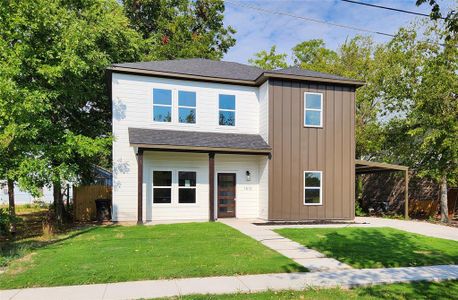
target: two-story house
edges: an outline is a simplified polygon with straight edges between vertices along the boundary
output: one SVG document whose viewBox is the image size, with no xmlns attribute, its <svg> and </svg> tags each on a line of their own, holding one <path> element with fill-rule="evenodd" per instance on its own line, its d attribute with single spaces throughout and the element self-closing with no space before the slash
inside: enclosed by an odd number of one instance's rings
<svg viewBox="0 0 458 300">
<path fill-rule="evenodd" d="M 362 82 L 329 74 L 309 71 L 295 67 L 272 71 L 238 63 L 200 59 L 177 60 L 116 64 L 109 68 L 113 117 L 113 221 L 208 220 L 231 217 L 281 220 L 354 219 L 355 90 Z"/>
</svg>

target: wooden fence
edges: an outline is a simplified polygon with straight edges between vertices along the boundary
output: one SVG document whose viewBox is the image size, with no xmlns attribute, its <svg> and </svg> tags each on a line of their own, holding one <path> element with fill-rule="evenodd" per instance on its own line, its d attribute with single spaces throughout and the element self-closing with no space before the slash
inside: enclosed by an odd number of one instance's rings
<svg viewBox="0 0 458 300">
<path fill-rule="evenodd" d="M 112 199 L 112 186 L 96 185 L 87 185 L 85 186 L 78 186 L 73 188 L 73 203 L 74 217 L 76 221 L 88 221 L 96 219 L 96 208 L 95 199 Z"/>
</svg>

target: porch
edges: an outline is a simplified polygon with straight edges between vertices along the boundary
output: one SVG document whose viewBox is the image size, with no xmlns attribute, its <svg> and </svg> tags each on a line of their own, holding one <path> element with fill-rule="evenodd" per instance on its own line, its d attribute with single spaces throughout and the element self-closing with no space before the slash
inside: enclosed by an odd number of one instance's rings
<svg viewBox="0 0 458 300">
<path fill-rule="evenodd" d="M 146 221 L 158 221 L 172 219 L 185 220 L 189 219 L 214 221 L 219 217 L 259 217 L 264 211 L 267 217 L 267 166 L 270 155 L 271 148 L 260 135 L 161 130 L 129 128 L 129 137 L 130 145 L 136 149 L 138 182 L 137 187 L 137 223 L 141 224 Z M 158 181 L 165 182 L 159 185 Z"/>
</svg>

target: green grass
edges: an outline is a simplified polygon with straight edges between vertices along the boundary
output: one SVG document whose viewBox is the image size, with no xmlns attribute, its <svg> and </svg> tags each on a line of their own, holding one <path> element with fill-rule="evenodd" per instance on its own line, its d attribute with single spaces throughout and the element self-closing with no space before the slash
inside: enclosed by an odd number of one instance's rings
<svg viewBox="0 0 458 300">
<path fill-rule="evenodd" d="M 336 288 L 332 289 L 310 289 L 302 291 L 291 291 L 269 292 L 250 294 L 205 295 L 195 295 L 176 298 L 167 298 L 170 299 L 193 300 L 226 300 L 230 299 L 241 300 L 290 300 L 294 299 L 313 300 L 355 299 L 365 300 L 374 299 L 414 299 L 418 300 L 427 299 L 457 299 L 458 291 L 458 281 L 447 281 L 439 283 L 429 282 L 422 282 L 403 284 L 377 285 L 376 286 L 356 288 L 348 290 Z"/>
<path fill-rule="evenodd" d="M 0 275 L 0 289 L 28 287 L 68 285 L 169 278 L 282 272 L 299 271 L 306 271 L 303 267 L 298 265 L 291 260 L 269 249 L 258 242 L 221 223 L 189 223 L 166 225 L 121 227 L 123 226 L 94 227 L 74 233 L 57 242 L 42 247 L 25 256 L 10 263 L 5 274 Z"/>
<path fill-rule="evenodd" d="M 418 266 L 448 264 L 458 264 L 458 242 L 449 240 L 429 237 L 389 228 L 356 228 L 344 228 L 284 229 L 278 229 L 276 232 L 305 246 L 316 250 L 356 268 L 373 268 Z"/>
</svg>

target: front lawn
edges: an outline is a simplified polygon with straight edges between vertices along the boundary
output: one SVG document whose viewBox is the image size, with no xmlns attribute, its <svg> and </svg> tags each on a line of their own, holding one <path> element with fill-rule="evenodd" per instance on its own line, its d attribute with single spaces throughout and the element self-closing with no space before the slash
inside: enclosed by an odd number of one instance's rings
<svg viewBox="0 0 458 300">
<path fill-rule="evenodd" d="M 167 299 L 194 300 L 227 300 L 231 299 L 240 300 L 297 300 L 295 299 L 308 300 L 351 299 L 365 300 L 384 299 L 410 300 L 411 299 L 420 300 L 425 299 L 456 299 L 458 292 L 458 281 L 447 281 L 439 283 L 433 282 L 422 282 L 399 284 L 379 285 L 368 287 L 355 288 L 350 290 L 337 288 L 331 289 L 310 289 L 302 291 L 291 291 L 267 292 L 251 294 L 237 294 L 215 295 L 194 295 Z"/>
<path fill-rule="evenodd" d="M 331 228 L 295 229 L 291 228 L 275 230 L 280 234 L 301 244 L 307 247 L 312 248 L 328 256 L 350 265 L 356 268 L 368 268 L 401 267 L 434 265 L 445 264 L 458 264 L 458 242 L 444 239 L 429 237 L 389 228 L 351 228 Z"/>
<path fill-rule="evenodd" d="M 303 267 L 289 259 L 269 249 L 258 242 L 221 223 L 189 223 L 166 225 L 121 227 L 123 226 L 94 227 L 74 233 L 54 243 L 41 247 L 19 259 L 12 261 L 4 274 L 0 275 L 0 289 L 28 287 L 68 285 L 184 277 L 266 273 L 305 271 Z"/>
</svg>

